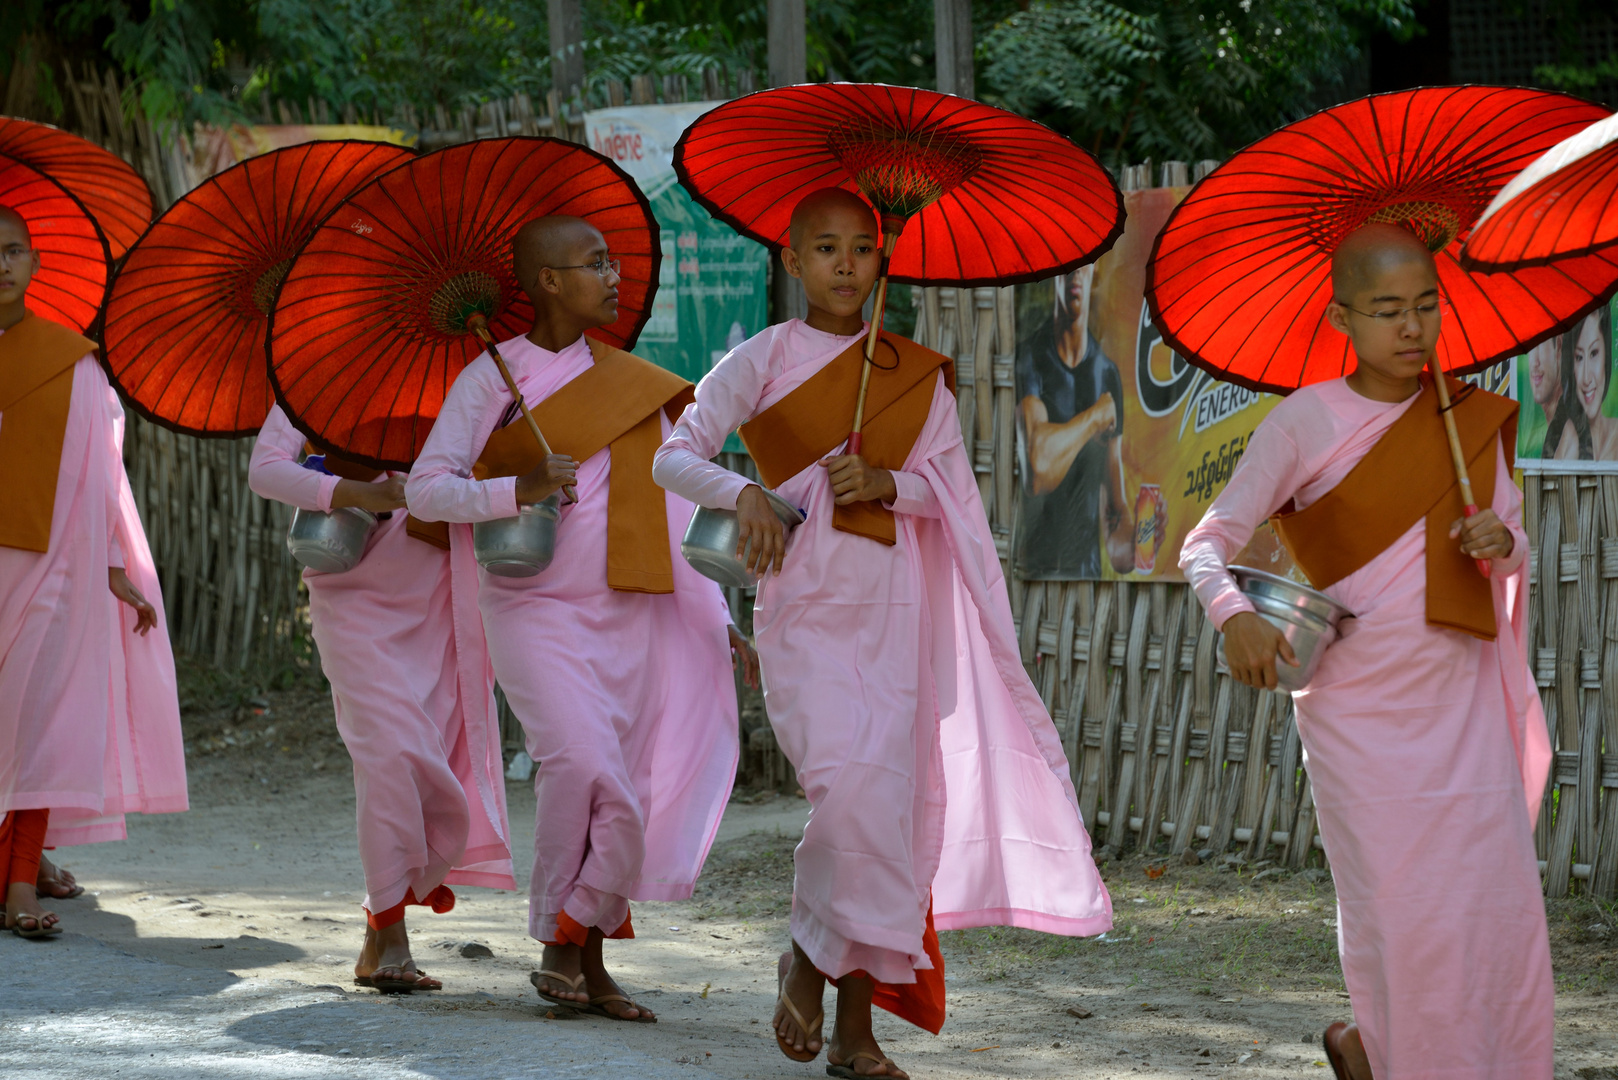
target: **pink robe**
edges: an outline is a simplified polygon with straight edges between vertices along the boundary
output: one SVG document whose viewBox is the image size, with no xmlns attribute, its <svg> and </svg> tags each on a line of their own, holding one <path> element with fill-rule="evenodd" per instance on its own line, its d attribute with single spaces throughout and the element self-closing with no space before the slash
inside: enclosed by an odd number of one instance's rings
<svg viewBox="0 0 1618 1080">
<path fill-rule="evenodd" d="M 0 814 L 15 809 L 51 809 L 47 847 L 125 838 L 125 813 L 173 813 L 189 808 L 174 666 L 158 579 L 122 461 L 123 411 L 94 355 L 88 355 L 75 364 L 48 549 L 41 553 L 0 546 Z M 157 611 L 157 625 L 144 637 L 134 635 L 135 612 L 111 595 L 107 568 L 120 566 Z"/>
<path fill-rule="evenodd" d="M 302 572 L 309 591 L 312 631 L 332 690 L 337 727 L 353 762 L 360 855 L 367 889 L 364 909 L 375 915 L 404 902 L 408 891 L 420 902 L 441 884 L 464 884 L 514 890 L 498 724 L 488 652 L 475 605 L 475 566 L 468 552 L 447 552 L 407 535 L 405 512 L 397 511 L 374 531 L 358 566 L 344 573 Z M 277 405 L 268 415 L 250 460 L 249 483 L 257 494 L 301 509 L 328 512 L 338 479 L 298 465 L 305 440 Z"/>
<path fill-rule="evenodd" d="M 1495 563 L 1492 581 L 1499 635 L 1492 643 L 1425 623 L 1425 522 L 1419 522 L 1373 561 L 1324 591 L 1354 612 L 1307 687 L 1294 700 L 1322 835 L 1338 892 L 1341 961 L 1357 1022 L 1377 1080 L 1551 1080 L 1553 1047 L 1553 990 L 1544 907 L 1532 833 L 1551 758 L 1545 722 L 1525 654 L 1528 588 L 1521 500 L 1501 456 L 1491 505 L 1515 538 L 1513 553 Z M 1180 563 L 1215 625 L 1252 608 L 1224 567 L 1269 515 L 1292 500 L 1306 507 L 1334 487 L 1415 399 L 1388 404 L 1361 397 L 1342 378 L 1301 389 L 1282 402 L 1256 430 L 1231 480 L 1184 543 Z"/>
<path fill-rule="evenodd" d="M 939 930 L 1001 923 L 1072 936 L 1099 934 L 1111 926 L 1111 901 L 1098 875 L 1056 729 L 1021 664 L 1004 581 L 970 462 L 964 453 L 955 401 L 939 377 L 928 419 L 902 470 L 895 472 L 897 543 L 891 547 L 832 528 L 834 502 L 824 467 L 811 466 L 776 489 L 808 517 L 791 535 L 781 574 L 760 583 L 754 617 L 769 718 L 813 808 L 796 860 L 791 934 L 818 968 L 834 978 L 859 969 L 887 985 L 913 984 L 931 965 L 922 946 L 929 901 Z M 789 394 L 859 338 L 826 334 L 796 320 L 768 328 L 727 355 L 699 384 L 696 398 L 658 454 L 653 474 L 664 486 L 706 507 L 732 509 L 749 480 L 710 462 L 728 433 Z"/>
<path fill-rule="evenodd" d="M 479 600 L 497 678 L 526 733 L 528 754 L 537 762 L 535 856 L 530 898 L 530 933 L 540 941 L 558 941 L 558 918 L 564 911 L 579 928 L 598 927 L 610 934 L 627 923 L 630 899 L 667 900 L 689 898 L 732 788 L 739 753 L 737 708 L 728 641 L 728 612 L 719 586 L 692 571 L 677 549 L 693 508 L 672 494 L 665 499 L 676 591 L 660 595 L 611 590 L 606 583 L 606 541 L 610 448 L 579 464 L 576 503 L 562 506 L 554 560 L 538 577 L 506 578 L 480 573 Z M 473 522 L 516 516 L 515 477 L 470 480 L 472 466 L 513 398 L 486 354 L 460 374 L 411 473 L 406 493 L 417 516 L 452 523 L 452 543 L 469 551 Z M 584 338 L 555 354 L 518 337 L 499 345 L 526 400 L 535 406 L 594 363 Z"/>
</svg>

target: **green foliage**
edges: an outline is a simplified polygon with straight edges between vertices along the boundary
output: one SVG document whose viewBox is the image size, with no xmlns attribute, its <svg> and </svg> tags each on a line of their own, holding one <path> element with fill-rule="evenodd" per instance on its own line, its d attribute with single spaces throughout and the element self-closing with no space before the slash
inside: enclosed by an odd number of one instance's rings
<svg viewBox="0 0 1618 1080">
<path fill-rule="evenodd" d="M 986 99 L 1052 125 L 1115 165 L 1149 158 L 1187 160 L 1221 156 L 1318 106 L 1321 91 L 1341 82 L 1342 69 L 1359 54 L 1357 43 L 1374 27 L 1408 35 L 1415 23 L 1407 0 L 1036 0 L 990 27 L 982 37 L 980 91 Z"/>
<path fill-rule="evenodd" d="M 1618 53 L 1602 61 L 1588 64 L 1576 63 L 1545 65 L 1535 68 L 1535 82 L 1543 86 L 1576 94 L 1588 95 L 1605 84 L 1618 83 Z"/>
</svg>

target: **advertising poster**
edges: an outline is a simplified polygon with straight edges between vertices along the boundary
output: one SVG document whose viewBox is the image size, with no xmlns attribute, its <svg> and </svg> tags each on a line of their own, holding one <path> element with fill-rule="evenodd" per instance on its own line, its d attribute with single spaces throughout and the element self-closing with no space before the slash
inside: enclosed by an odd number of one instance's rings
<svg viewBox="0 0 1618 1080">
<path fill-rule="evenodd" d="M 727 351 L 767 326 L 769 250 L 714 219 L 677 183 L 672 164 L 674 146 L 687 126 L 720 102 L 694 102 L 610 108 L 585 113 L 587 144 L 625 169 L 647 195 L 660 227 L 663 256 L 659 284 L 651 315 L 634 352 L 696 383 Z M 725 449 L 741 451 L 739 440 L 732 434 Z"/>
<path fill-rule="evenodd" d="M 1614 333 L 1618 302 L 1602 305 L 1578 321 L 1571 329 L 1534 347 L 1515 361 L 1515 396 L 1521 404 L 1516 464 L 1525 472 L 1618 473 L 1618 388 L 1613 387 Z"/>
<path fill-rule="evenodd" d="M 1176 565 L 1181 542 L 1228 480 L 1254 428 L 1280 398 L 1220 382 L 1185 361 L 1161 341 L 1144 302 L 1145 271 L 1153 240 L 1186 188 L 1159 188 L 1126 192 L 1127 227 L 1115 247 L 1095 264 L 1055 280 L 1018 288 L 1016 383 L 1019 468 L 1023 483 L 1013 537 L 1013 567 L 1020 576 L 1034 580 L 1184 580 Z M 1265 528 L 1244 561 L 1282 574 L 1291 567 Z"/>
</svg>

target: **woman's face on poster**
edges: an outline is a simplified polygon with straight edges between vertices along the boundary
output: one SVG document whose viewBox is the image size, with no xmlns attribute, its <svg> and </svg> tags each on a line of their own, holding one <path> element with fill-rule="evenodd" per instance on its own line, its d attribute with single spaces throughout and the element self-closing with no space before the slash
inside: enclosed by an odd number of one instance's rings
<svg viewBox="0 0 1618 1080">
<path fill-rule="evenodd" d="M 1561 371 L 1562 336 L 1558 335 L 1532 348 L 1528 354 L 1528 373 L 1531 393 L 1534 401 L 1542 407 L 1548 417 L 1553 413 L 1562 394 Z"/>
<path fill-rule="evenodd" d="M 1606 391 L 1608 376 L 1608 359 L 1605 355 L 1604 342 L 1597 323 L 1600 313 L 1595 313 L 1582 320 L 1572 332 L 1576 335 L 1573 353 L 1573 368 L 1576 390 L 1582 410 L 1588 419 L 1593 420 L 1599 416 Z"/>
</svg>

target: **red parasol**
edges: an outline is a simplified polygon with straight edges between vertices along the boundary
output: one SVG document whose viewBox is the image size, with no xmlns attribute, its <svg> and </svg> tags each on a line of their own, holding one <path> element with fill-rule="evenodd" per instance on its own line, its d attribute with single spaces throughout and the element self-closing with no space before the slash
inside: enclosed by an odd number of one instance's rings
<svg viewBox="0 0 1618 1080">
<path fill-rule="evenodd" d="M 1417 234 L 1436 255 L 1441 293 L 1448 307 L 1434 365 L 1452 374 L 1480 369 L 1549 336 L 1597 301 L 1618 279 L 1618 261 L 1590 255 L 1580 265 L 1478 276 L 1463 270 L 1450 249 L 1512 175 L 1554 143 L 1606 114 L 1599 107 L 1568 96 L 1523 89 L 1470 86 L 1421 89 L 1367 97 L 1325 110 L 1260 139 L 1208 174 L 1173 212 L 1157 239 L 1147 273 L 1146 293 L 1154 323 L 1172 349 L 1217 377 L 1256 389 L 1280 392 L 1345 375 L 1352 369 L 1350 342 L 1327 323 L 1331 255 L 1343 238 L 1367 223 L 1395 223 Z M 1443 377 L 1434 380 L 1467 513 L 1476 513 Z"/>
<path fill-rule="evenodd" d="M 112 258 L 119 258 L 133 245 L 152 218 L 153 203 L 146 181 L 123 159 L 87 139 L 49 125 L 13 117 L 0 117 L 0 152 L 49 175 L 79 199 L 104 233 Z"/>
<path fill-rule="evenodd" d="M 786 245 L 791 212 L 803 195 L 833 185 L 863 193 L 882 216 L 912 221 L 892 253 L 891 274 L 896 282 L 970 286 L 1035 281 L 1074 269 L 1107 250 L 1122 232 L 1123 200 L 1117 186 L 1096 159 L 1047 127 L 992 106 L 928 90 L 877 84 L 835 83 L 785 87 L 758 92 L 719 106 L 698 119 L 679 139 L 673 160 L 679 180 L 710 213 L 750 237 L 775 248 Z"/>
<path fill-rule="evenodd" d="M 877 84 L 831 83 L 770 89 L 721 105 L 698 119 L 678 140 L 673 162 L 680 181 L 711 214 L 759 242 L 778 247 L 787 243 L 792 210 L 804 195 L 834 185 L 862 193 L 880 215 L 884 237 L 883 262 L 849 451 L 858 454 L 866 381 L 883 311 L 888 275 L 899 282 L 963 285 L 1008 284 L 1038 280 L 1074 269 L 1108 250 L 1123 230 L 1123 199 L 1115 183 L 1095 158 L 1048 128 L 992 106 L 928 90 Z"/>
<path fill-rule="evenodd" d="M 232 437 L 256 433 L 275 400 L 268 383 L 265 349 L 269 314 L 277 289 L 300 248 L 337 205 L 375 177 L 415 157 L 409 149 L 375 142 L 330 141 L 299 144 L 251 158 L 207 180 L 168 209 L 130 251 L 116 278 L 108 301 L 104 337 L 106 363 L 114 382 L 138 412 L 179 432 L 206 437 Z"/>
<path fill-rule="evenodd" d="M 110 261 L 105 238 L 82 203 L 57 182 L 32 167 L 0 155 L 0 204 L 18 212 L 27 224 L 34 249 L 39 253 L 40 265 L 27 294 L 27 307 L 34 313 L 85 333 L 93 325 L 106 294 Z"/>
<path fill-rule="evenodd" d="M 1557 144 L 1521 172 L 1497 194 L 1479 220 L 1461 254 L 1461 262 L 1471 270 L 1510 271 L 1618 246 L 1618 114 L 1588 127 Z"/>
<path fill-rule="evenodd" d="M 1260 139 L 1211 172 L 1176 208 L 1157 239 L 1147 273 L 1147 295 L 1154 324 L 1177 353 L 1225 381 L 1277 393 L 1345 375 L 1353 368 L 1349 342 L 1326 322 L 1330 256 L 1343 237 L 1368 222 L 1405 225 L 1434 249 L 1447 310 L 1437 355 L 1445 372 L 1462 373 L 1481 369 L 1550 336 L 1597 302 L 1618 280 L 1618 258 L 1588 257 L 1582 261 L 1508 274 L 1472 275 L 1459 265 L 1451 242 L 1466 239 L 1470 225 L 1504 183 L 1549 146 L 1607 114 L 1602 108 L 1565 95 L 1522 89 L 1473 86 L 1423 89 L 1371 96 L 1325 110 Z"/>
<path fill-rule="evenodd" d="M 622 267 L 617 322 L 592 333 L 611 344 L 631 348 L 650 312 L 661 256 L 658 229 L 645 195 L 617 165 L 584 147 L 550 138 L 512 137 L 456 145 L 431 153 L 388 173 L 354 195 L 323 223 L 292 265 L 272 312 L 269 347 L 271 383 L 293 422 L 317 444 L 378 468 L 406 469 L 419 452 L 448 391 L 460 371 L 484 349 L 479 332 L 506 339 L 529 330 L 534 312 L 511 270 L 511 242 L 523 223 L 545 215 L 575 215 L 600 229 Z"/>
</svg>

